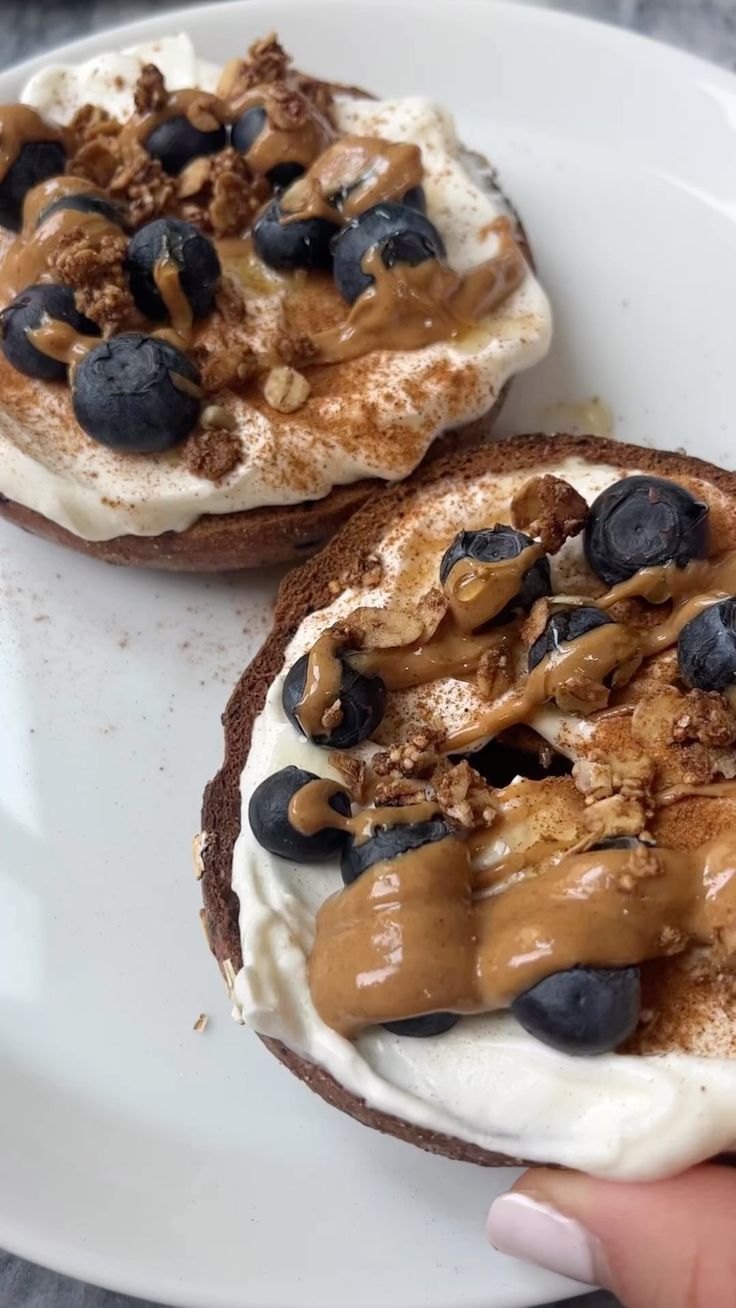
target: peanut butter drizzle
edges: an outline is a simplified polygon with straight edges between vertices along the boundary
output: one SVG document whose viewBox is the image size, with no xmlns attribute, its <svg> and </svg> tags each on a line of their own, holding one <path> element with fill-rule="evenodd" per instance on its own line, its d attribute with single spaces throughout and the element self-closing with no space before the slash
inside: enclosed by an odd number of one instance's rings
<svg viewBox="0 0 736 1308">
<path fill-rule="evenodd" d="M 613 676 L 615 684 L 619 670 L 641 661 L 637 634 L 618 624 L 608 624 L 593 629 L 571 642 L 565 642 L 545 658 L 528 674 L 525 684 L 518 690 L 510 692 L 473 723 L 447 736 L 443 748 L 446 753 L 462 753 L 477 743 L 491 738 L 507 728 L 525 721 L 544 703 L 561 695 L 566 698 L 566 707 L 572 708 L 576 687 L 582 682 L 602 687 L 607 678 Z M 580 704 L 580 711 L 590 710 L 591 706 L 587 701 Z M 606 707 L 603 701 L 598 707 Z"/>
<path fill-rule="evenodd" d="M 309 836 L 327 828 L 339 830 L 350 833 L 358 844 L 371 837 L 378 827 L 407 825 L 430 821 L 438 812 L 437 804 L 427 801 L 421 801 L 411 805 L 364 808 L 352 816 L 342 815 L 330 806 L 329 800 L 337 793 L 346 793 L 343 784 L 326 779 L 318 779 L 305 784 L 293 795 L 288 807 L 288 819 L 291 825 L 303 835 Z"/>
<path fill-rule="evenodd" d="M 6 304 L 27 287 L 51 279 L 50 271 L 59 248 L 66 236 L 73 231 L 82 231 L 89 242 L 94 243 L 111 234 L 120 235 L 120 228 L 101 214 L 70 209 L 60 209 L 53 213 L 35 231 L 27 225 L 10 246 L 0 265 L 0 302 Z"/>
<path fill-rule="evenodd" d="M 313 739 L 325 734 L 323 719 L 328 710 L 332 708 L 338 699 L 343 667 L 337 655 L 339 640 L 334 631 L 328 630 L 319 637 L 309 653 L 304 691 L 301 699 L 295 710 L 295 715 L 306 735 Z"/>
<path fill-rule="evenodd" d="M 181 116 L 187 117 L 192 124 L 203 131 L 213 131 L 230 120 L 228 108 L 218 96 L 195 88 L 188 88 L 169 93 L 166 102 L 159 108 L 142 113 L 136 113 L 125 123 L 119 138 L 121 151 L 124 156 L 129 156 L 140 145 L 144 145 L 147 138 L 155 129 L 171 119 Z"/>
<path fill-rule="evenodd" d="M 463 632 L 475 630 L 496 617 L 517 595 L 526 574 L 536 561 L 546 556 L 541 542 L 534 542 L 523 549 L 516 557 L 485 563 L 466 557 L 454 564 L 444 584 L 444 588 L 455 624 Z"/>
<path fill-rule="evenodd" d="M 348 136 L 340 138 L 316 158 L 306 174 L 292 184 L 282 198 L 281 208 L 292 219 L 323 218 L 334 223 L 348 221 L 378 203 L 402 199 L 407 192 L 421 185 L 423 178 L 421 148 L 411 143 L 390 141 L 374 136 Z"/>
<path fill-rule="evenodd" d="M 700 784 L 692 784 L 684 783 L 675 785 L 658 792 L 656 796 L 657 807 L 665 807 L 684 799 L 695 796 L 730 799 L 736 798 L 736 779 Z"/>
<path fill-rule="evenodd" d="M 181 286 L 180 269 L 171 257 L 165 256 L 155 263 L 153 271 L 153 279 L 170 319 L 172 328 L 185 347 L 190 342 L 194 318 L 191 305 Z"/>
<path fill-rule="evenodd" d="M 346 361 L 376 350 L 404 351 L 422 348 L 435 342 L 456 339 L 499 306 L 521 283 L 526 273 L 524 256 L 513 238 L 508 218 L 496 220 L 501 242 L 498 255 L 461 275 L 439 260 L 429 259 L 415 266 L 401 263 L 387 269 L 377 248 L 370 249 L 363 257 L 361 269 L 373 278 L 372 284 L 357 298 L 343 324 L 316 334 L 313 339 L 317 350 L 317 361 L 325 363 Z"/>
<path fill-rule="evenodd" d="M 88 179 L 69 174 L 65 174 L 48 179 L 34 187 L 26 194 L 23 205 L 23 232 L 28 237 L 32 236 L 40 217 L 44 211 L 57 200 L 68 196 L 91 195 L 101 199 L 107 199 L 106 193 Z"/>
<path fill-rule="evenodd" d="M 276 166 L 286 161 L 299 164 L 306 169 L 326 150 L 333 138 L 334 132 L 327 119 L 305 101 L 305 115 L 302 121 L 290 126 L 276 125 L 285 121 L 279 112 L 280 107 L 269 86 L 255 87 L 227 108 L 230 121 L 234 121 L 248 109 L 262 107 L 267 114 L 264 126 L 245 155 L 246 162 L 254 173 L 264 175 Z"/>
<path fill-rule="evenodd" d="M 54 142 L 65 143 L 65 135 L 62 129 L 43 118 L 36 110 L 24 104 L 17 103 L 0 106 L 0 181 L 4 178 L 9 170 L 16 161 L 24 145 L 34 142 Z"/>
<path fill-rule="evenodd" d="M 540 542 L 525 547 L 516 557 L 491 563 L 483 563 L 467 558 L 458 561 L 450 571 L 443 588 L 448 600 L 449 611 L 430 640 L 401 647 L 394 647 L 349 654 L 349 662 L 361 673 L 380 676 L 389 690 L 407 689 L 448 677 L 459 679 L 470 676 L 475 672 L 484 653 L 506 639 L 498 628 L 480 632 L 475 630 L 499 615 L 518 592 L 528 570 L 545 552 Z"/>
<path fill-rule="evenodd" d="M 611 674 L 615 684 L 622 684 L 642 660 L 674 644 L 683 628 L 697 614 L 717 601 L 736 592 L 736 554 L 735 550 L 715 560 L 696 560 L 680 569 L 674 564 L 643 570 L 597 599 L 583 601 L 607 610 L 622 600 L 637 596 L 662 602 L 671 595 L 674 601 L 672 612 L 660 623 L 648 629 L 627 629 L 619 624 L 601 626 L 562 646 L 534 669 L 523 688 L 508 695 L 475 722 L 450 735 L 444 746 L 447 753 L 460 752 L 510 726 L 524 721 L 541 704 L 565 691 L 565 680 L 573 683 L 581 678 L 601 685 Z M 701 587 L 706 587 L 706 593 L 691 594 Z M 569 701 L 564 707 L 575 708 Z"/>
<path fill-rule="evenodd" d="M 448 994 L 457 1010 L 471 1012 L 477 1007 L 473 939 L 473 917 L 467 848 L 460 840 L 450 836 L 389 861 L 376 864 L 343 891 L 327 899 L 318 911 L 315 943 L 309 961 L 309 986 L 317 1012 L 328 1025 L 346 1036 L 353 1036 L 366 1024 L 393 1020 L 401 1016 L 446 1009 Z M 427 955 L 431 941 L 431 963 Z"/>
<path fill-rule="evenodd" d="M 730 963 L 736 950 L 736 841 L 719 839 L 694 852 L 665 849 L 613 849 L 568 855 L 475 900 L 468 848 L 453 836 L 372 867 L 346 889 L 328 899 L 318 911 L 315 942 L 309 962 L 309 983 L 316 1010 L 329 1026 L 351 1038 L 364 1026 L 442 1010 L 467 1013 L 500 1009 L 545 977 L 578 965 L 620 967 L 681 952 L 690 944 L 711 944 L 718 959 Z"/>
<path fill-rule="evenodd" d="M 683 627 L 701 611 L 720 599 L 736 594 L 736 551 L 729 551 L 717 559 L 693 560 L 684 567 L 671 564 L 660 567 L 644 569 L 592 602 L 606 610 L 622 600 L 638 596 L 652 603 L 659 603 L 672 598 L 673 608 L 670 616 L 660 624 L 642 633 L 640 638 L 642 653 L 646 656 L 660 651 L 676 641 Z"/>
<path fill-rule="evenodd" d="M 72 365 L 81 361 L 91 349 L 102 343 L 102 338 L 98 335 L 83 335 L 67 323 L 49 317 L 40 327 L 26 331 L 26 338 L 32 346 L 45 355 L 65 364 Z"/>
<path fill-rule="evenodd" d="M 348 654 L 348 660 L 355 669 L 365 675 L 381 677 L 388 690 L 400 690 L 419 686 L 444 678 L 462 679 L 470 676 L 476 671 L 481 658 L 486 651 L 503 641 L 503 633 L 499 629 L 473 634 L 467 634 L 457 630 L 454 625 L 443 622 L 435 635 L 425 643 L 419 642 L 409 645 Z"/>
</svg>

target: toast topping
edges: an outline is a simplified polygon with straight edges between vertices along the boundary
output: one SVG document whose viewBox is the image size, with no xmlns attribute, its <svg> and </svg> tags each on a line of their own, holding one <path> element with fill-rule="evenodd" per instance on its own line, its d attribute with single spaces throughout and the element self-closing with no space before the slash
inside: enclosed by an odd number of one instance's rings
<svg viewBox="0 0 736 1308">
<path fill-rule="evenodd" d="M 334 269 L 337 290 L 352 306 L 344 319 L 324 330 L 303 333 L 305 363 L 340 363 L 376 350 L 405 351 L 456 338 L 493 312 L 523 281 L 528 267 L 507 218 L 497 220 L 498 252 L 493 258 L 460 275 L 448 265 L 443 240 L 425 214 L 423 152 L 418 145 L 373 135 L 337 134 L 325 97 L 293 70 L 277 42 L 257 43 L 248 60 L 226 68 L 217 95 L 194 87 L 169 91 L 158 67 L 144 65 L 134 92 L 134 112 L 124 124 L 100 118 L 87 105 L 63 133 L 26 106 L 8 106 L 0 115 L 0 196 L 23 151 L 49 149 L 59 154 L 52 179 L 29 167 L 23 175 L 23 228 L 0 262 L 0 296 L 6 303 L 39 283 L 56 282 L 73 287 L 77 307 L 102 327 L 106 335 L 145 328 L 185 352 L 196 350 L 211 321 L 223 326 L 216 291 L 222 272 L 219 255 L 203 230 L 231 239 L 226 251 L 246 318 L 254 274 L 268 281 L 268 271 Z M 256 341 L 255 325 L 249 340 L 229 340 L 266 379 L 261 389 L 272 409 L 289 415 L 305 403 L 311 390 L 307 377 L 287 397 L 275 396 L 274 376 L 282 371 L 275 339 Z M 93 180 L 64 174 L 67 147 L 77 167 L 91 143 L 103 139 L 108 162 Z M 36 330 L 33 350 L 65 363 L 57 348 L 58 331 Z M 279 334 L 290 313 L 290 287 L 280 287 Z M 98 440 L 96 423 L 85 425 L 81 406 L 73 399 L 76 417 L 89 437 Z M 248 230 L 257 209 L 274 190 L 277 196 L 254 221 L 252 239 Z M 137 203 L 144 185 L 153 198 L 142 214 Z M 22 352 L 5 353 L 22 372 Z M 117 448 L 145 447 L 124 436 Z M 138 228 L 129 243 L 122 227 Z M 159 221 L 140 226 L 155 213 Z"/>
<path fill-rule="evenodd" d="M 736 598 L 736 550 L 709 556 L 709 510 L 676 483 L 644 478 L 621 479 L 589 508 L 573 488 L 557 478 L 534 478 L 513 497 L 514 517 L 545 540 L 505 525 L 459 534 L 443 553 L 439 582 L 416 607 L 360 608 L 331 626 L 285 677 L 283 703 L 288 717 L 316 744 L 333 744 L 350 699 L 350 676 L 371 687 L 391 721 L 391 696 L 426 684 L 483 677 L 490 704 L 478 718 L 449 733 L 415 726 L 386 750 L 370 751 L 340 770 L 344 783 L 312 781 L 289 794 L 284 812 L 275 806 L 273 820 L 307 839 L 327 830 L 339 834 L 345 888 L 319 908 L 308 974 L 315 1008 L 326 1023 L 351 1038 L 369 1024 L 389 1024 L 510 1007 L 533 1035 L 570 1053 L 590 1053 L 615 1048 L 631 1036 L 639 1020 L 640 968 L 649 962 L 702 949 L 714 976 L 736 964 L 736 838 L 709 826 L 695 843 L 679 839 L 675 810 L 702 814 L 702 804 L 736 796 L 731 748 L 736 737 Z M 578 724 L 573 775 L 492 787 L 468 760 L 452 761 L 514 727 L 535 725 L 541 707 L 551 702 Z M 613 522 L 615 548 L 623 561 L 627 538 L 646 563 L 602 592 L 591 576 L 587 594 L 552 593 L 548 551 L 583 529 L 585 552 L 603 576 L 612 568 L 599 532 L 604 496 L 626 520 Z M 595 1015 L 577 1027 L 559 1018 L 561 997 Z M 352 813 L 335 813 L 329 799 L 348 790 Z M 380 718 L 351 736 L 350 748 L 374 734 Z"/>
<path fill-rule="evenodd" d="M 550 316 L 546 299 L 516 244 L 524 242 L 487 170 L 459 146 L 449 114 L 426 99 L 408 97 L 383 102 L 309 78 L 295 70 L 275 38 L 260 42 L 223 72 L 196 59 L 187 37 L 163 38 L 134 55 L 103 55 L 91 64 L 43 70 L 23 92 L 35 108 L 61 122 L 36 133 L 14 190 L 17 218 L 0 237 L 0 306 L 42 283 L 68 289 L 75 307 L 108 338 L 132 332 L 158 337 L 193 360 L 208 401 L 235 414 L 234 435 L 218 452 L 195 410 L 161 458 L 131 431 L 116 445 L 100 450 L 96 428 L 81 426 L 76 398 L 22 365 L 39 362 L 46 333 L 33 351 L 3 349 L 2 494 L 90 540 L 185 530 L 200 517 L 322 500 L 333 488 L 371 478 L 404 479 L 439 435 L 488 415 L 509 377 L 540 359 L 549 344 Z M 75 383 L 64 362 L 50 360 L 53 379 Z"/>
</svg>

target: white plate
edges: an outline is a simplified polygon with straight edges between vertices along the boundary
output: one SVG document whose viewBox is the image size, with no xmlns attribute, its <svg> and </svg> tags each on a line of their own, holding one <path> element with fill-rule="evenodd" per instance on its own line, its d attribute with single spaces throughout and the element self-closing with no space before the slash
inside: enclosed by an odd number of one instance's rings
<svg viewBox="0 0 736 1308">
<path fill-rule="evenodd" d="M 357 1308 L 522 1308 L 573 1290 L 570 1284 L 493 1256 L 483 1238 L 484 1209 L 511 1177 L 437 1159 L 369 1132 L 330 1109 L 281 1069 L 255 1038 L 231 1025 L 216 969 L 202 946 L 189 854 L 202 788 L 220 757 L 219 713 L 238 672 L 264 633 L 274 581 L 268 575 L 209 581 L 112 570 L 68 555 L 5 526 L 0 533 L 0 725 L 0 1052 L 2 1058 L 0 1244 L 64 1271 L 116 1288 L 195 1308 L 324 1307 L 349 1303 Z M 527 222 L 558 319 L 553 357 L 517 388 L 503 426 L 535 428 L 555 422 L 550 406 L 599 394 L 613 407 L 618 435 L 686 449 L 731 464 L 733 324 L 736 292 L 736 79 L 683 54 L 581 20 L 523 7 L 461 0 L 256 0 L 171 13 L 66 48 L 67 60 L 185 27 L 206 57 L 223 60 L 275 26 L 303 67 L 386 93 L 425 92 L 456 110 L 463 139 L 494 157 Z M 0 100 L 12 99 L 39 61 L 0 76 Z M 213 1015 L 204 1035 L 190 1029 L 201 1010 Z"/>
</svg>

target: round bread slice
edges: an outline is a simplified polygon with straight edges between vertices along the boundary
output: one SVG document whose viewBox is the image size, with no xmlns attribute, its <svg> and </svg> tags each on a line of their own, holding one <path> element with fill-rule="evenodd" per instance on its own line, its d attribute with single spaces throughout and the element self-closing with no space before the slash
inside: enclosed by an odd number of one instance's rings
<svg viewBox="0 0 736 1308">
<path fill-rule="evenodd" d="M 436 486 L 438 490 L 471 488 L 478 475 L 528 469 L 535 473 L 552 470 L 559 461 L 569 456 L 613 467 L 622 475 L 627 467 L 671 478 L 692 478 L 717 490 L 733 504 L 733 513 L 715 512 L 712 526 L 722 548 L 736 548 L 736 475 L 695 458 L 591 437 L 529 435 L 502 440 L 426 467 L 406 482 L 376 495 L 338 534 L 323 551 L 286 577 L 277 596 L 272 632 L 234 689 L 224 714 L 225 755 L 223 765 L 204 793 L 201 831 L 207 835 L 199 855 L 204 908 L 202 914 L 210 946 L 229 986 L 242 964 L 239 903 L 231 884 L 233 850 L 241 824 L 240 779 L 249 751 L 254 720 L 262 710 L 270 684 L 283 668 L 285 650 L 305 617 L 335 600 L 334 579 L 349 575 L 357 559 L 376 549 L 391 525 L 410 511 L 415 493 Z M 487 1166 L 520 1164 L 526 1160 L 486 1150 L 459 1138 L 429 1130 L 376 1109 L 347 1090 L 331 1074 L 275 1039 L 261 1037 L 274 1055 L 326 1101 L 369 1126 L 412 1143 L 428 1151 Z M 654 964 L 650 983 L 652 998 L 661 997 L 662 977 Z M 643 1036 L 630 1047 L 637 1052 L 661 1052 Z M 678 994 L 675 981 L 674 1008 L 686 1010 L 689 1003 L 685 988 Z M 707 1022 L 707 998 L 703 1009 L 689 1013 L 691 1022 Z"/>
<path fill-rule="evenodd" d="M 321 499 L 220 514 L 204 514 L 183 531 L 168 530 L 158 535 L 127 534 L 104 540 L 88 540 L 2 493 L 2 476 L 0 472 L 0 516 L 23 529 L 79 553 L 116 565 L 129 565 L 174 571 L 222 571 L 299 562 L 322 547 L 362 504 L 386 484 L 378 478 L 368 478 L 335 487 Z M 513 378 L 508 379 L 487 411 L 470 421 L 436 436 L 419 466 L 487 440 L 506 399 Z M 518 212 L 499 185 L 494 167 L 481 153 L 460 146 L 462 162 L 481 187 L 501 200 L 514 221 L 516 239 L 533 271 L 535 263 L 528 236 Z M 332 92 L 348 92 L 357 98 L 375 98 L 360 89 L 329 83 Z M 0 354 L 0 384 L 3 370 L 11 368 Z"/>
</svg>

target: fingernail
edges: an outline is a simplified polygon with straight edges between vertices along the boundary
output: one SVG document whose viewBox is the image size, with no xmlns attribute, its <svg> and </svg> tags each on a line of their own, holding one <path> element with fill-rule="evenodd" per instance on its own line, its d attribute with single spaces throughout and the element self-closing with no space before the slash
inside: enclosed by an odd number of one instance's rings
<svg viewBox="0 0 736 1308">
<path fill-rule="evenodd" d="M 496 1199 L 490 1209 L 487 1226 L 488 1236 L 494 1247 L 501 1252 L 589 1285 L 600 1285 L 603 1260 L 599 1241 L 577 1221 L 562 1214 L 550 1206 L 521 1193 L 509 1192 Z"/>
</svg>

